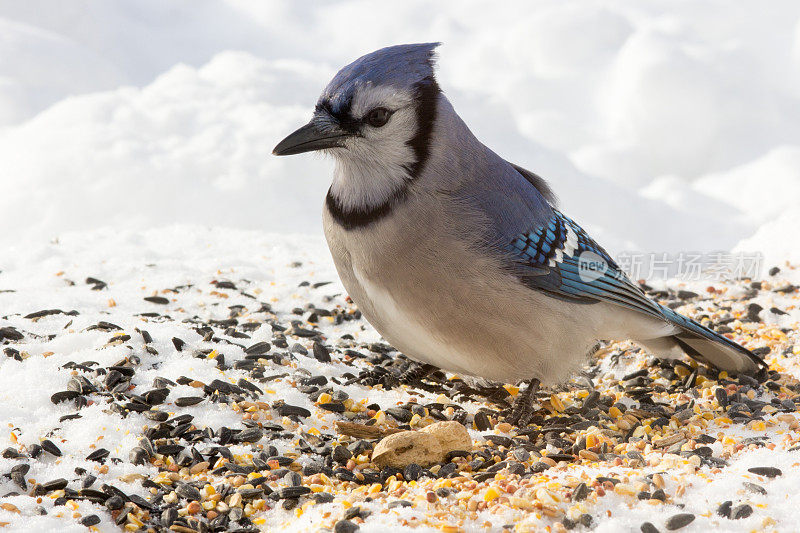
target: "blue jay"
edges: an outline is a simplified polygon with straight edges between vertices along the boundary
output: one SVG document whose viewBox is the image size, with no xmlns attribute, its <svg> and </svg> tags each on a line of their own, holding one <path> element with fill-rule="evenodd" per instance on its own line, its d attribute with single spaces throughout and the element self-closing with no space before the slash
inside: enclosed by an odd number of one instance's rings
<svg viewBox="0 0 800 533">
<path fill-rule="evenodd" d="M 672 357 L 685 354 L 729 372 L 755 373 L 764 361 L 738 344 L 648 298 L 637 285 L 630 281 L 610 256 L 578 224 L 557 209 L 553 193 L 544 179 L 498 156 L 474 136 L 441 91 L 434 75 L 434 51 L 438 43 L 390 46 L 361 57 L 338 72 L 319 98 L 311 121 L 281 141 L 274 149 L 275 156 L 322 150 L 335 158 L 335 172 L 325 200 L 323 220 L 326 238 L 342 282 L 367 319 L 392 345 L 430 370 L 437 367 L 494 381 L 527 382 L 527 388 L 517 396 L 509 420 L 524 425 L 531 416 L 529 407 L 540 381 L 563 381 L 600 340 L 633 339 L 655 354 Z"/>
</svg>

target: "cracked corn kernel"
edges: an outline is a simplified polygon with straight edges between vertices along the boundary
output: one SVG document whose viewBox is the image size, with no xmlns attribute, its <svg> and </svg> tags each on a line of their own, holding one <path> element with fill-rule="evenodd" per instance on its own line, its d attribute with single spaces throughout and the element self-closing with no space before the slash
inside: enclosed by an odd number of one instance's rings
<svg viewBox="0 0 800 533">
<path fill-rule="evenodd" d="M 317 400 L 317 403 L 322 404 L 330 403 L 332 399 L 331 395 L 327 393 L 321 393 Z"/>
<path fill-rule="evenodd" d="M 487 501 L 491 501 L 499 497 L 500 495 L 500 490 L 495 487 L 489 487 L 484 495 L 484 500 Z"/>
<path fill-rule="evenodd" d="M 509 498 L 509 503 L 512 507 L 517 508 L 524 510 L 533 510 L 534 506 L 533 502 L 525 498 L 516 497 L 511 495 Z"/>
<path fill-rule="evenodd" d="M 563 411 L 565 407 L 563 403 L 560 398 L 556 394 L 552 394 L 550 398 L 551 405 L 553 409 L 559 412 Z"/>
<path fill-rule="evenodd" d="M 614 493 L 621 495 L 632 496 L 636 494 L 636 490 L 632 485 L 624 483 L 617 483 L 614 487 Z"/>
<path fill-rule="evenodd" d="M 550 504 L 557 503 L 558 499 L 550 492 L 544 488 L 540 488 L 536 490 L 536 498 L 543 503 Z"/>
</svg>

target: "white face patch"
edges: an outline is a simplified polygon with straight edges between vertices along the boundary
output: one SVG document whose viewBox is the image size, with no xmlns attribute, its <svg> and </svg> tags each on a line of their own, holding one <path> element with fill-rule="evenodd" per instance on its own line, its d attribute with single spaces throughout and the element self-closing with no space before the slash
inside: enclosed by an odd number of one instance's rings
<svg viewBox="0 0 800 533">
<path fill-rule="evenodd" d="M 390 86 L 385 86 L 375 87 L 370 84 L 360 84 L 356 91 L 351 106 L 351 113 L 354 118 L 362 118 L 371 110 L 379 107 L 383 107 L 392 110 L 396 110 L 405 107 L 413 106 L 414 100 L 413 95 L 407 91 Z"/>
<path fill-rule="evenodd" d="M 344 210 L 364 210 L 383 204 L 410 179 L 408 170 L 416 161 L 416 155 L 408 143 L 416 134 L 418 129 L 417 116 L 414 107 L 414 95 L 409 91 L 392 87 L 374 87 L 370 85 L 361 85 L 354 95 L 351 107 L 351 115 L 360 119 L 375 108 L 382 107 L 393 112 L 386 125 L 377 128 L 367 124 L 363 126 L 362 136 L 348 139 L 345 148 L 329 151 L 337 160 L 331 192 Z"/>
</svg>

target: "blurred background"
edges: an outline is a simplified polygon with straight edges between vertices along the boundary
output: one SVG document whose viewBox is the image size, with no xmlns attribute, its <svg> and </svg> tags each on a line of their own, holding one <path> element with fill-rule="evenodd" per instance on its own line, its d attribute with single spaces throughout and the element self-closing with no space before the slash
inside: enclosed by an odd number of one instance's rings
<svg viewBox="0 0 800 533">
<path fill-rule="evenodd" d="M 800 4 L 794 0 L 772 0 L 769 5 L 719 0 L 548 0 L 509 2 L 436 2 L 181 0 L 50 0 L 0 0 L 0 251 L 103 227 L 137 229 L 178 223 L 321 235 L 321 208 L 333 164 L 320 156 L 272 157 L 271 150 L 280 138 L 308 120 L 318 95 L 338 68 L 379 47 L 406 42 L 439 41 L 439 81 L 449 98 L 479 138 L 504 157 L 547 178 L 557 193 L 562 207 L 614 253 L 732 250 L 763 253 L 767 265 L 800 258 Z"/>
</svg>

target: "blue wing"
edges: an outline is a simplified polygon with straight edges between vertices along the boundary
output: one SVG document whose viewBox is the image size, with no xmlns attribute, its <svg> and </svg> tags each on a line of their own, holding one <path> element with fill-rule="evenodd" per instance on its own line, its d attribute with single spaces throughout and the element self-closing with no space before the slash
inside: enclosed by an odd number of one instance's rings
<svg viewBox="0 0 800 533">
<path fill-rule="evenodd" d="M 595 303 L 599 301 L 608 301 L 664 319 L 660 306 L 651 300 L 634 284 L 627 277 L 606 251 L 598 244 L 575 222 L 556 209 L 552 209 L 552 214 L 545 222 L 536 224 L 531 230 L 518 234 L 505 248 L 510 253 L 524 283 L 533 289 L 539 290 L 558 298 L 579 303 Z"/>
<path fill-rule="evenodd" d="M 646 296 L 638 285 L 629 280 L 609 254 L 577 224 L 554 207 L 555 201 L 549 188 L 539 176 L 504 160 L 485 147 L 468 160 L 469 165 L 463 167 L 461 187 L 454 189 L 449 193 L 461 204 L 484 215 L 486 226 L 482 243 L 503 256 L 512 272 L 529 288 L 569 302 L 589 305 L 600 302 L 608 302 L 672 324 L 677 328 L 670 336 L 688 355 L 728 370 L 754 372 L 763 361 L 743 347 L 694 321 L 660 305 Z"/>
<path fill-rule="evenodd" d="M 506 251 L 511 254 L 520 279 L 531 288 L 568 301 L 587 304 L 605 301 L 646 314 L 679 327 L 673 337 L 685 352 L 695 358 L 720 366 L 727 356 L 713 347 L 713 343 L 723 345 L 753 364 L 765 366 L 764 362 L 749 351 L 731 340 L 682 315 L 651 300 L 638 286 L 631 282 L 605 250 L 592 239 L 580 226 L 553 207 L 552 214 L 545 222 L 536 224 L 531 230 L 516 235 L 506 247 Z"/>
</svg>

